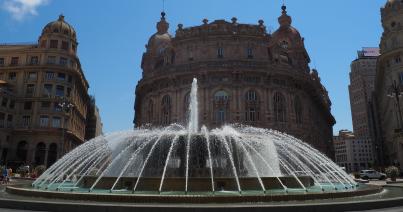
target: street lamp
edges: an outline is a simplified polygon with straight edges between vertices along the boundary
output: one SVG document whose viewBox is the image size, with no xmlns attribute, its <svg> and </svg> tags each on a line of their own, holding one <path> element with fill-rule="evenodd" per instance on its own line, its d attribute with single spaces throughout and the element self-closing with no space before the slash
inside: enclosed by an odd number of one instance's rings
<svg viewBox="0 0 403 212">
<path fill-rule="evenodd" d="M 70 100 L 64 97 L 63 97 L 59 99 L 58 104 L 58 105 L 64 113 L 68 113 L 72 110 L 71 109 L 75 107 Z M 64 155 L 65 137 L 65 133 L 66 127 L 63 123 L 62 134 L 62 145 L 61 154 Z M 66 121 L 65 122 L 66 124 Z"/>
<path fill-rule="evenodd" d="M 390 86 L 389 91 L 387 95 L 388 97 L 393 98 L 396 100 L 397 107 L 398 111 L 398 124 L 399 129 L 402 129 L 402 115 L 400 105 L 400 98 L 403 94 L 401 90 L 399 84 L 398 86 L 395 80 L 394 80 L 392 85 Z"/>
</svg>

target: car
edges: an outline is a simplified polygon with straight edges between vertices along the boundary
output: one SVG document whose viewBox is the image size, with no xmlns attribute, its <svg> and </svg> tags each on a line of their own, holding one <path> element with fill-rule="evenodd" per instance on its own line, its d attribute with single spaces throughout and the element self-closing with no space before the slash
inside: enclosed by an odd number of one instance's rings
<svg viewBox="0 0 403 212">
<path fill-rule="evenodd" d="M 367 180 L 370 179 L 377 179 L 382 180 L 386 179 L 386 174 L 373 170 L 361 170 L 360 173 L 360 178 Z"/>
</svg>

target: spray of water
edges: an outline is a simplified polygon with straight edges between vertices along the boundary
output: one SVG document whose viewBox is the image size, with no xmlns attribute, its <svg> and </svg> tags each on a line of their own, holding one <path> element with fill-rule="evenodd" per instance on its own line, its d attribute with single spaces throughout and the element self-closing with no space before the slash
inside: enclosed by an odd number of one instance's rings
<svg viewBox="0 0 403 212">
<path fill-rule="evenodd" d="M 302 182 L 301 177 L 309 176 L 320 190 L 335 190 L 339 184 L 346 189 L 351 189 L 356 187 L 354 180 L 327 157 L 304 142 L 281 132 L 244 126 L 227 126 L 209 131 L 204 125 L 199 133 L 197 89 L 197 79 L 194 78 L 191 89 L 189 111 L 189 120 L 187 128 L 177 124 L 163 128 L 149 129 L 139 129 L 123 132 L 119 132 L 99 137 L 85 143 L 64 156 L 39 177 L 32 185 L 39 189 L 81 191 L 97 192 L 96 188 L 108 179 L 114 179 L 109 189 L 110 192 L 116 192 L 129 191 L 129 188 L 121 189 L 121 179 L 131 178 L 133 182 L 132 192 L 141 191 L 141 183 L 148 179 L 158 179 L 155 186 L 156 192 L 163 193 L 166 182 L 172 179 L 183 179 L 185 187 L 176 191 L 191 192 L 191 183 L 193 178 L 200 178 L 209 179 L 207 184 L 213 193 L 220 189 L 217 185 L 217 180 L 223 179 L 232 180 L 236 186 L 235 190 L 242 194 L 241 179 L 255 179 L 258 189 L 265 192 L 274 188 L 269 184 L 265 184 L 263 178 L 272 177 L 280 185 L 284 192 L 289 192 L 283 178 L 287 177 L 295 179 L 298 189 L 305 191 L 310 190 Z M 96 179 L 87 187 L 83 187 L 82 183 L 89 177 Z"/>
</svg>

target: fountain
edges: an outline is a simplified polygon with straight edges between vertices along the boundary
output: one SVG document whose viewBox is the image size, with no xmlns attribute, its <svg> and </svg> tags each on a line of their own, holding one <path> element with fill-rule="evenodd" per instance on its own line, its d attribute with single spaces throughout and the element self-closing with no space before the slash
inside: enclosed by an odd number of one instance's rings
<svg viewBox="0 0 403 212">
<path fill-rule="evenodd" d="M 83 144 L 61 158 L 32 183 L 31 191 L 50 192 L 53 196 L 74 194 L 67 197 L 75 196 L 98 200 L 106 195 L 109 201 L 122 201 L 187 202 L 257 202 L 329 198 L 368 194 L 380 191 L 381 188 L 363 189 L 346 173 L 327 157 L 306 143 L 287 134 L 272 130 L 239 125 L 224 126 L 218 129 L 209 130 L 203 125 L 200 129 L 198 119 L 197 80 L 193 79 L 189 112 L 189 122 L 187 127 L 175 124 L 162 128 L 142 128 L 98 137 Z"/>
</svg>

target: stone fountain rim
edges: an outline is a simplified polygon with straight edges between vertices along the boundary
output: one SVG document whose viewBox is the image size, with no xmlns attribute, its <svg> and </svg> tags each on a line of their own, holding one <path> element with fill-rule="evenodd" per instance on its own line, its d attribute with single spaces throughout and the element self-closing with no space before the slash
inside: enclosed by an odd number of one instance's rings
<svg viewBox="0 0 403 212">
<path fill-rule="evenodd" d="M 213 196 L 199 195 L 166 195 L 144 194 L 131 194 L 105 193 L 85 193 L 75 192 L 53 191 L 46 191 L 29 188 L 22 188 L 23 185 L 6 186 L 6 193 L 29 197 L 40 197 L 48 199 L 80 200 L 95 201 L 102 203 L 159 203 L 164 204 L 171 203 L 182 204 L 180 203 L 201 204 L 217 204 L 240 203 L 270 203 L 295 201 L 310 200 L 333 199 L 357 196 L 364 196 L 379 193 L 383 191 L 383 187 L 372 185 L 366 185 L 366 187 L 361 189 L 352 191 L 353 190 L 321 193 L 311 193 L 268 195 L 241 195 L 237 196 L 233 195 L 222 195 L 222 194 Z"/>
</svg>

